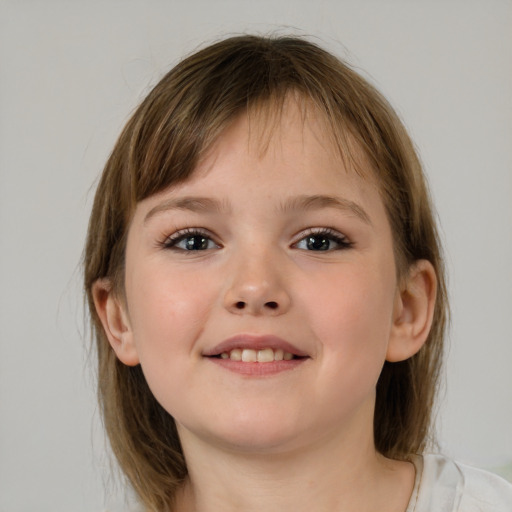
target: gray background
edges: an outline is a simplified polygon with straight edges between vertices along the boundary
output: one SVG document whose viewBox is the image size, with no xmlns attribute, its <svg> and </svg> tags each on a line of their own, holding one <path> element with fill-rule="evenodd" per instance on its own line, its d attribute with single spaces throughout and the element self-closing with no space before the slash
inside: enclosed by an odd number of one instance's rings
<svg viewBox="0 0 512 512">
<path fill-rule="evenodd" d="M 220 35 L 241 32 L 294 31 L 316 35 L 324 45 L 356 66 L 390 98 L 409 128 L 425 163 L 445 238 L 453 308 L 453 324 L 447 370 L 447 388 L 438 419 L 441 447 L 448 455 L 510 475 L 512 457 L 512 2 L 504 0 L 414 1 L 307 1 L 291 0 L 227 1 L 0 1 L 0 512 L 59 511 L 90 512 L 116 508 L 121 496 L 108 476 L 108 458 L 97 412 L 83 311 L 79 263 L 95 181 L 122 125 L 149 88 L 178 58 Z"/>
</svg>

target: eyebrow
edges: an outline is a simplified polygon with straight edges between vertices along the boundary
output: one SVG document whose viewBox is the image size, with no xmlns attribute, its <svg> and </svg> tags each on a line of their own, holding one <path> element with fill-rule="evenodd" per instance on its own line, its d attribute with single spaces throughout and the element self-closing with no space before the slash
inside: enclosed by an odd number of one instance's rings
<svg viewBox="0 0 512 512">
<path fill-rule="evenodd" d="M 333 196 L 323 195 L 301 195 L 290 199 L 281 205 L 281 210 L 285 212 L 301 210 L 317 210 L 327 208 L 334 208 L 346 212 L 351 213 L 367 224 L 371 226 L 372 224 L 369 216 L 363 208 L 357 203 L 347 199 Z"/>
<path fill-rule="evenodd" d="M 326 208 L 334 208 L 346 212 L 351 213 L 367 224 L 372 225 L 370 218 L 364 209 L 356 203 L 347 199 L 333 196 L 323 195 L 303 195 L 294 197 L 281 204 L 279 209 L 284 213 L 298 211 L 318 210 Z M 144 219 L 144 224 L 157 214 L 171 210 L 183 210 L 200 213 L 215 213 L 228 212 L 230 209 L 227 203 L 219 201 L 215 199 L 204 197 L 184 197 L 168 199 L 158 204 L 147 213 Z"/>
<path fill-rule="evenodd" d="M 201 213 L 218 213 L 229 210 L 228 204 L 211 198 L 203 197 L 183 197 L 181 198 L 174 198 L 166 200 L 152 208 L 146 215 L 143 222 L 146 223 L 157 214 L 171 210 L 183 210 Z"/>
</svg>

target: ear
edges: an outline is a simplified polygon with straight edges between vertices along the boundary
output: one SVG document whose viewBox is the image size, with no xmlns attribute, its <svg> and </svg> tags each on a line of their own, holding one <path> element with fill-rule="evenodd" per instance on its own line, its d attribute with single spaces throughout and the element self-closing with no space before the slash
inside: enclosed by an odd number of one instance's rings
<svg viewBox="0 0 512 512">
<path fill-rule="evenodd" d="M 139 364 L 139 360 L 133 338 L 133 335 L 126 309 L 122 302 L 114 293 L 112 289 L 112 285 L 110 279 L 99 279 L 93 283 L 92 291 L 95 307 L 104 329 L 106 335 L 111 345 L 119 360 L 130 367 Z"/>
<path fill-rule="evenodd" d="M 417 260 L 410 268 L 408 274 L 397 292 L 393 316 L 393 323 L 386 360 L 390 362 L 404 361 L 418 352 L 422 347 L 427 339 L 432 323 L 436 296 L 437 284 L 436 273 L 431 263 L 426 260 Z"/>
</svg>

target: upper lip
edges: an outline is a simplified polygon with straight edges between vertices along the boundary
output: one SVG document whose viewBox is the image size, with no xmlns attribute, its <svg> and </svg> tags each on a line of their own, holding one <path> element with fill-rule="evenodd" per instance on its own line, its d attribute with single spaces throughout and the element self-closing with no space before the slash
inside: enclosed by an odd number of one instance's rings
<svg viewBox="0 0 512 512">
<path fill-rule="evenodd" d="M 292 344 L 276 336 L 270 335 L 238 334 L 227 339 L 210 349 L 203 351 L 203 356 L 217 356 L 223 353 L 227 353 L 236 348 L 243 349 L 261 350 L 266 348 L 270 348 L 275 350 L 279 349 L 299 357 L 305 357 L 309 355 L 302 351 Z"/>
</svg>

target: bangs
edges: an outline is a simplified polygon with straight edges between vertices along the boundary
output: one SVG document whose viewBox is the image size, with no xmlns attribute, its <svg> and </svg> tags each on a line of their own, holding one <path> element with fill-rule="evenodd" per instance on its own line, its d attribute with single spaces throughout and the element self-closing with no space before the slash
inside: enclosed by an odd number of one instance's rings
<svg viewBox="0 0 512 512">
<path fill-rule="evenodd" d="M 361 148 L 364 154 L 375 156 L 374 121 L 366 108 L 360 108 L 360 97 L 351 99 L 354 93 L 346 74 L 359 78 L 354 72 L 337 60 L 325 63 L 326 53 L 312 45 L 311 50 L 318 53 L 317 63 L 310 53 L 303 55 L 296 51 L 297 40 L 285 38 L 273 41 L 242 37 L 237 45 L 230 41 L 231 52 L 225 52 L 226 41 L 222 41 L 186 59 L 169 72 L 152 91 L 132 117 L 119 141 L 127 147 L 123 183 L 129 188 L 130 208 L 132 212 L 138 202 L 190 177 L 199 163 L 228 125 L 239 115 L 248 115 L 249 122 L 258 116 L 258 123 L 250 122 L 250 127 L 259 126 L 255 135 L 264 152 L 275 128 L 281 119 L 287 101 L 293 97 L 301 109 L 304 124 L 311 109 L 317 110 L 326 122 L 323 138 L 335 148 L 347 168 L 351 168 L 362 174 Z"/>
</svg>

